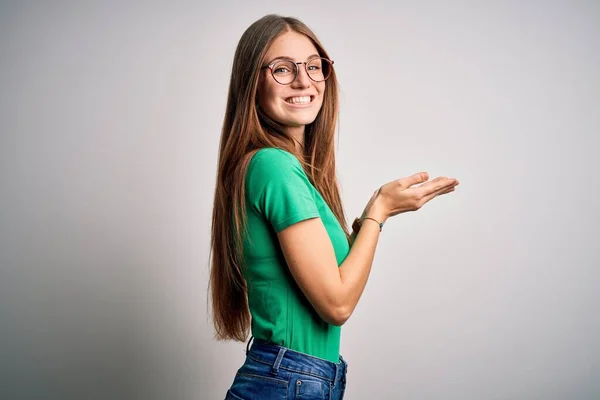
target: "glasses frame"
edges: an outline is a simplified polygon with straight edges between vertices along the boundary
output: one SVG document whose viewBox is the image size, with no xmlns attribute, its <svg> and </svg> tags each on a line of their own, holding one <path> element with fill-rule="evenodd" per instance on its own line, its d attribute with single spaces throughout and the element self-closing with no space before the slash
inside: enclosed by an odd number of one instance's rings
<svg viewBox="0 0 600 400">
<path fill-rule="evenodd" d="M 312 78 L 310 74 L 307 69 L 307 64 L 317 59 L 325 60 L 325 62 L 328 62 L 330 67 L 333 68 L 334 62 L 333 60 L 323 57 L 315 57 L 302 62 L 295 62 L 291 60 L 285 59 L 278 59 L 265 66 L 263 66 L 260 70 L 268 68 L 270 71 L 273 78 L 278 84 L 285 85 L 289 85 L 293 83 L 297 79 L 299 71 L 298 65 L 303 64 L 305 71 L 307 75 L 312 81 L 317 83 L 326 81 L 331 75 L 331 70 L 325 79 L 319 81 Z M 278 81 L 273 72 L 273 67 L 278 63 L 283 61 L 289 61 L 294 65 L 295 69 L 295 74 L 293 79 L 288 83 L 282 83 Z"/>
</svg>

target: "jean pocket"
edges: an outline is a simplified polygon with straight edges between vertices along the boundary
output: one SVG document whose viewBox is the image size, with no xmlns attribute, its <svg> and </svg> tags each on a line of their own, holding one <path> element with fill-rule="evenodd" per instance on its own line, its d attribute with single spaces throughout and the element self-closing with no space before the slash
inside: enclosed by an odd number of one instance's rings
<svg viewBox="0 0 600 400">
<path fill-rule="evenodd" d="M 330 384 L 326 382 L 321 380 L 317 380 L 313 378 L 306 378 L 302 377 L 297 379 L 292 379 L 295 385 L 295 400 L 324 400 L 329 398 L 330 387 L 331 388 Z"/>
<path fill-rule="evenodd" d="M 268 399 L 279 400 L 287 400 L 288 381 L 280 378 L 248 373 L 238 372 L 231 387 L 228 392 L 232 399 L 239 400 L 249 399 L 256 400 Z"/>
</svg>

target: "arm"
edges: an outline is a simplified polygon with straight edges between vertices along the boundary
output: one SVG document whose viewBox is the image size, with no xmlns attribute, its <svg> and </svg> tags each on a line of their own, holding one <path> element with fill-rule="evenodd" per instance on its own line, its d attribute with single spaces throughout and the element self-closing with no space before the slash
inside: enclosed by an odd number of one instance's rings
<svg viewBox="0 0 600 400">
<path fill-rule="evenodd" d="M 303 221 L 283 229 L 278 235 L 281 246 L 289 268 L 294 278 L 303 292 L 317 312 L 326 321 L 335 325 L 343 325 L 353 312 L 362 294 L 369 276 L 380 232 L 379 225 L 372 220 L 364 220 L 359 232 L 355 235 L 349 254 L 338 269 L 334 251 L 326 231 L 320 219 L 316 218 Z M 414 188 L 410 187 L 428 180 L 427 173 L 420 173 L 388 183 L 380 188 L 373 196 L 365 209 L 363 217 L 368 216 L 384 223 L 388 217 L 404 212 L 419 210 L 425 203 L 438 196 L 452 192 L 458 183 L 455 179 L 440 177 Z"/>
<path fill-rule="evenodd" d="M 319 315 L 326 321 L 334 325 L 341 325 L 345 323 L 354 310 L 365 288 L 370 272 L 380 232 L 379 226 L 373 221 L 365 220 L 358 234 L 353 233 L 354 239 L 350 252 L 338 269 L 334 251 L 324 226 L 319 218 L 313 218 L 290 226 L 278 233 L 278 237 L 289 268 L 294 278 Z M 373 198 L 370 204 L 368 215 L 383 223 L 386 218 L 386 212 L 382 204 Z"/>
</svg>

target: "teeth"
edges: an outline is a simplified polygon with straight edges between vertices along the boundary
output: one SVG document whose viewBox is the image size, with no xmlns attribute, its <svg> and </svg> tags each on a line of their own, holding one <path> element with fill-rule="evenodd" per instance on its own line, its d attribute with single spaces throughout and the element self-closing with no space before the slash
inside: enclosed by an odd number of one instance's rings
<svg viewBox="0 0 600 400">
<path fill-rule="evenodd" d="M 310 102 L 311 98 L 310 96 L 305 96 L 301 97 L 295 97 L 289 98 L 286 100 L 288 103 L 297 104 L 305 104 Z"/>
</svg>

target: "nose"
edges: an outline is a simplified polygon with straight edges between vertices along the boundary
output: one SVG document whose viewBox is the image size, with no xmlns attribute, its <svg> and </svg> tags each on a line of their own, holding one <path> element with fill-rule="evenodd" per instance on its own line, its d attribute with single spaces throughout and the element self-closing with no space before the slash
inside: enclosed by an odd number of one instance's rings
<svg viewBox="0 0 600 400">
<path fill-rule="evenodd" d="M 297 65 L 297 75 L 292 84 L 293 87 L 301 88 L 305 88 L 309 87 L 311 83 L 311 79 L 309 77 L 304 63 L 295 64 Z"/>
</svg>

